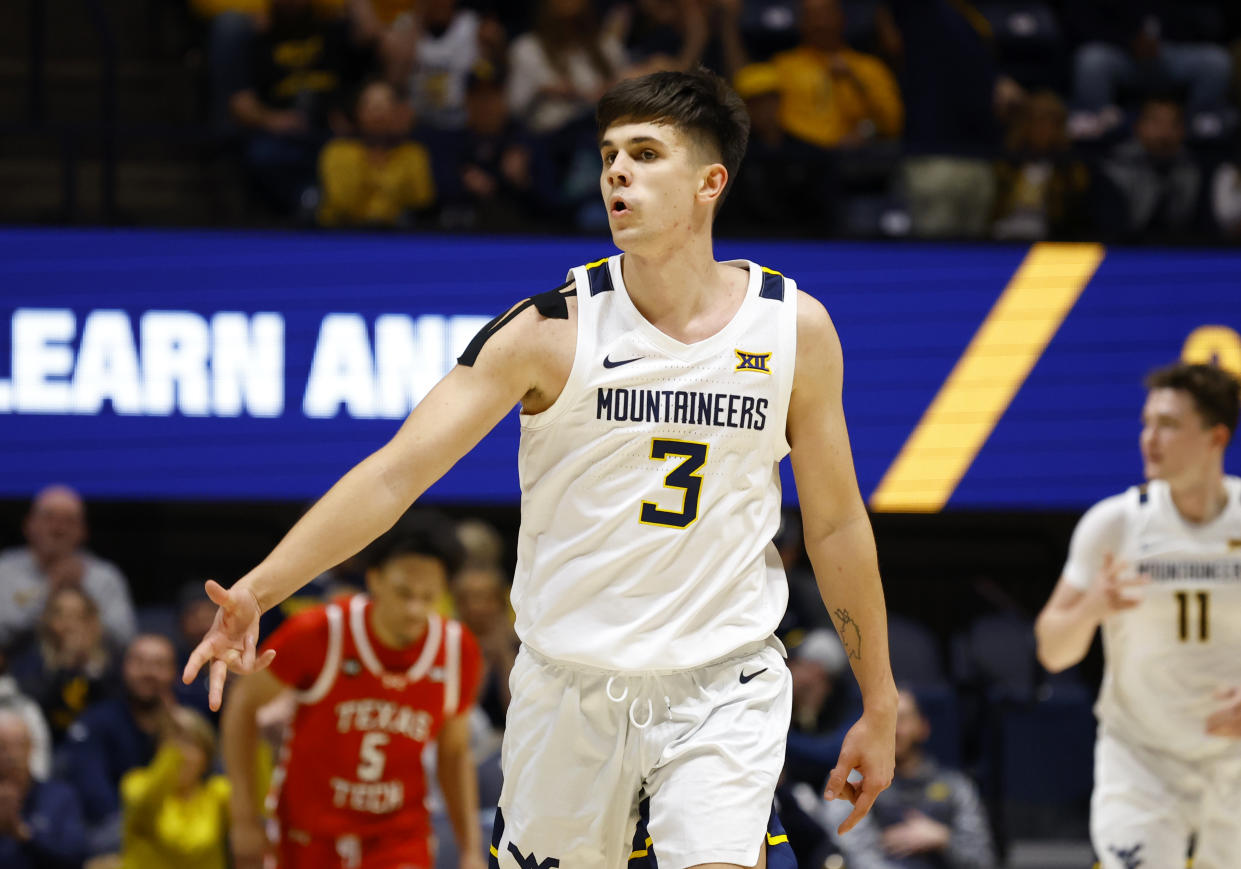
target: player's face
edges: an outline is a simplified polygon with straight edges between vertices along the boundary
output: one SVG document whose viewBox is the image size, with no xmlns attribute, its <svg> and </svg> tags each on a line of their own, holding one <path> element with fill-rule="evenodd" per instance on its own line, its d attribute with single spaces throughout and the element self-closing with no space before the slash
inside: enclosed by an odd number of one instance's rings
<svg viewBox="0 0 1241 869">
<path fill-rule="evenodd" d="M 1149 392 L 1143 411 L 1140 444 L 1146 479 L 1163 479 L 1172 484 L 1190 482 L 1204 471 L 1211 459 L 1212 450 L 1218 439 L 1218 433 L 1212 428 L 1205 425 L 1189 394 L 1181 390 L 1162 388 Z"/>
<path fill-rule="evenodd" d="M 406 554 L 391 559 L 379 568 L 367 572 L 367 583 L 373 602 L 372 612 L 376 627 L 382 639 L 399 647 L 413 643 L 421 634 L 431 613 L 445 590 L 447 578 L 444 566 L 438 559 L 418 554 Z"/>
<path fill-rule="evenodd" d="M 688 135 L 677 128 L 666 124 L 645 122 L 613 125 L 606 130 L 601 143 L 601 190 L 614 242 L 623 252 L 654 253 L 680 244 L 683 239 L 704 226 L 709 229 L 715 196 L 710 195 L 712 167 L 722 173 L 723 166 L 709 162 L 702 148 Z"/>
</svg>

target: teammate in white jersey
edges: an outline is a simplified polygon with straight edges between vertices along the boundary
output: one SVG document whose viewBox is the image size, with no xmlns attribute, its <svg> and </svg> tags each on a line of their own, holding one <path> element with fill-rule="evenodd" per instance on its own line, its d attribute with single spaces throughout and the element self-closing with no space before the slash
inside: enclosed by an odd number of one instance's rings
<svg viewBox="0 0 1241 869">
<path fill-rule="evenodd" d="M 1061 579 L 1036 624 L 1039 660 L 1053 673 L 1074 665 L 1085 656 L 1097 626 L 1103 629 L 1105 674 L 1095 712 L 1099 722 L 1090 833 L 1102 869 L 1184 866 L 1190 834 L 1196 834 L 1194 869 L 1232 869 L 1241 864 L 1241 479 L 1224 475 L 1223 456 L 1238 423 L 1239 385 L 1233 376 L 1215 367 L 1177 363 L 1148 376 L 1140 444 L 1147 484 L 1098 502 L 1079 520 Z"/>
<path fill-rule="evenodd" d="M 844 832 L 864 815 L 893 775 L 896 692 L 888 662 L 885 615 L 871 528 L 856 482 L 841 404 L 842 360 L 839 341 L 824 307 L 780 274 L 748 262 L 716 263 L 711 238 L 712 219 L 745 150 L 749 124 L 743 103 L 720 78 L 704 73 L 660 73 L 620 83 L 602 98 L 598 111 L 602 192 L 619 256 L 573 269 L 565 285 L 522 302 L 487 325 L 389 443 L 345 475 L 258 566 L 227 591 L 211 582 L 208 593 L 221 607 L 214 626 L 187 664 L 187 676 L 211 659 L 211 698 L 218 704 L 227 668 L 247 673 L 268 663 L 253 652 L 259 614 L 382 532 L 519 402 L 521 409 L 522 526 L 513 598 L 523 647 L 510 679 L 512 696 L 503 752 L 505 779 L 491 852 L 493 866 L 615 869 L 649 843 L 631 842 L 640 802 L 663 869 L 765 866 L 772 796 L 783 762 L 791 699 L 781 648 L 772 635 L 788 597 L 773 539 L 780 519 L 779 461 L 791 452 L 809 555 L 863 692 L 865 712 L 847 736 L 826 795 L 854 802 Z"/>
</svg>

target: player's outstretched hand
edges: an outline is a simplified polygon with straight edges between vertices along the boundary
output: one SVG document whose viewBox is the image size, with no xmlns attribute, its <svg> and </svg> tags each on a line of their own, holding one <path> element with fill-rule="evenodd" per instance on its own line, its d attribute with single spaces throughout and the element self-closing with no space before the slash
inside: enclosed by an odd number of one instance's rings
<svg viewBox="0 0 1241 869">
<path fill-rule="evenodd" d="M 1218 736 L 1241 740 L 1241 685 L 1218 691 L 1214 698 L 1224 704 L 1207 718 L 1206 729 L 1209 735 Z"/>
<path fill-rule="evenodd" d="M 828 801 L 843 798 L 853 804 L 853 810 L 837 830 L 842 835 L 852 829 L 869 811 L 879 793 L 888 787 L 893 780 L 895 761 L 895 715 L 883 716 L 865 713 L 846 734 L 837 764 L 830 774 L 824 796 Z M 860 782 L 849 782 L 848 777 L 855 769 L 863 776 Z"/>
<path fill-rule="evenodd" d="M 275 657 L 275 650 L 269 650 L 261 656 L 255 655 L 261 610 L 254 593 L 236 583 L 231 589 L 225 589 L 213 580 L 208 580 L 205 585 L 207 596 L 219 607 L 212 626 L 190 656 L 183 673 L 183 682 L 189 684 L 194 680 L 203 665 L 210 661 L 209 688 L 209 706 L 214 711 L 219 710 L 226 676 L 229 670 L 244 674 L 255 672 L 268 666 Z"/>
</svg>

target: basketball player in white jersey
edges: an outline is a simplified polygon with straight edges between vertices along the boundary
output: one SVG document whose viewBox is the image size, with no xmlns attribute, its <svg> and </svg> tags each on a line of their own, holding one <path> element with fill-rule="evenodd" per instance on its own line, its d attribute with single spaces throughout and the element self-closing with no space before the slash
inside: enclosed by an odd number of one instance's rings
<svg viewBox="0 0 1241 869">
<path fill-rule="evenodd" d="M 523 646 L 510 680 L 512 695 L 503 751 L 504 785 L 491 853 L 493 867 L 615 869 L 647 848 L 631 843 L 640 800 L 661 869 L 765 866 L 772 796 L 782 765 L 790 711 L 790 679 L 773 633 L 787 602 L 787 586 L 772 540 L 780 520 L 779 461 L 791 453 L 809 555 L 863 692 L 865 711 L 846 739 L 826 794 L 855 804 L 841 830 L 851 829 L 893 777 L 896 694 L 887 653 L 886 620 L 871 527 L 856 483 L 841 405 L 842 356 L 839 341 L 823 306 L 778 273 L 749 262 L 715 262 L 711 234 L 713 216 L 745 149 L 749 121 L 741 100 L 718 77 L 705 73 L 658 73 L 618 84 L 598 107 L 602 192 L 619 255 L 572 269 L 565 285 L 519 304 L 487 325 L 389 443 L 342 477 L 259 566 L 226 591 L 212 582 L 208 592 L 220 606 L 215 625 L 188 662 L 187 675 L 211 659 L 211 698 L 217 704 L 227 668 L 247 673 L 268 663 L 253 651 L 259 614 L 315 576 L 353 553 L 385 529 L 515 406 L 521 404 L 522 525 L 512 599 Z"/>
<path fill-rule="evenodd" d="M 1233 869 L 1241 864 L 1241 479 L 1224 474 L 1223 456 L 1238 423 L 1238 381 L 1217 367 L 1177 363 L 1148 376 L 1140 444 L 1147 483 L 1099 502 L 1082 517 L 1075 531 L 1062 577 L 1036 624 L 1039 660 L 1053 673 L 1078 663 L 1086 654 L 1097 626 L 1103 629 L 1105 674 L 1095 713 L 1099 721 L 1090 832 L 1102 869 L 1177 869 L 1184 866 L 1190 833 L 1196 834 L 1194 869 Z"/>
</svg>

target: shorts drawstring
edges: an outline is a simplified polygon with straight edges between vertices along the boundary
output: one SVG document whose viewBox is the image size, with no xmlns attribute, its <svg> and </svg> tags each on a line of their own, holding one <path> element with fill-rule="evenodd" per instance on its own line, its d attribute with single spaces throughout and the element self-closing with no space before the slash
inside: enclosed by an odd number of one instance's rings
<svg viewBox="0 0 1241 869">
<path fill-rule="evenodd" d="M 621 702 L 628 696 L 628 685 L 624 685 L 624 692 L 618 697 L 612 695 L 612 686 L 617 677 L 613 676 L 608 679 L 605 687 L 605 691 L 609 699 L 615 702 Z"/>
<path fill-rule="evenodd" d="M 628 716 L 633 726 L 640 730 L 644 729 L 649 726 L 653 719 L 653 705 L 649 699 L 647 699 L 648 715 L 646 719 L 643 723 L 639 723 L 636 719 L 634 714 L 634 710 L 639 700 L 636 697 L 630 705 Z"/>
<path fill-rule="evenodd" d="M 640 730 L 644 729 L 650 725 L 654 717 L 653 703 L 648 699 L 646 700 L 648 711 L 645 721 L 639 722 L 636 717 L 635 711 L 641 699 L 636 696 L 630 703 L 628 714 L 629 720 L 634 727 Z M 624 689 L 620 696 L 613 695 L 612 686 L 618 677 L 614 675 L 609 678 L 605 686 L 605 692 L 609 700 L 618 703 L 623 702 L 629 695 L 628 685 L 623 685 Z"/>
</svg>

